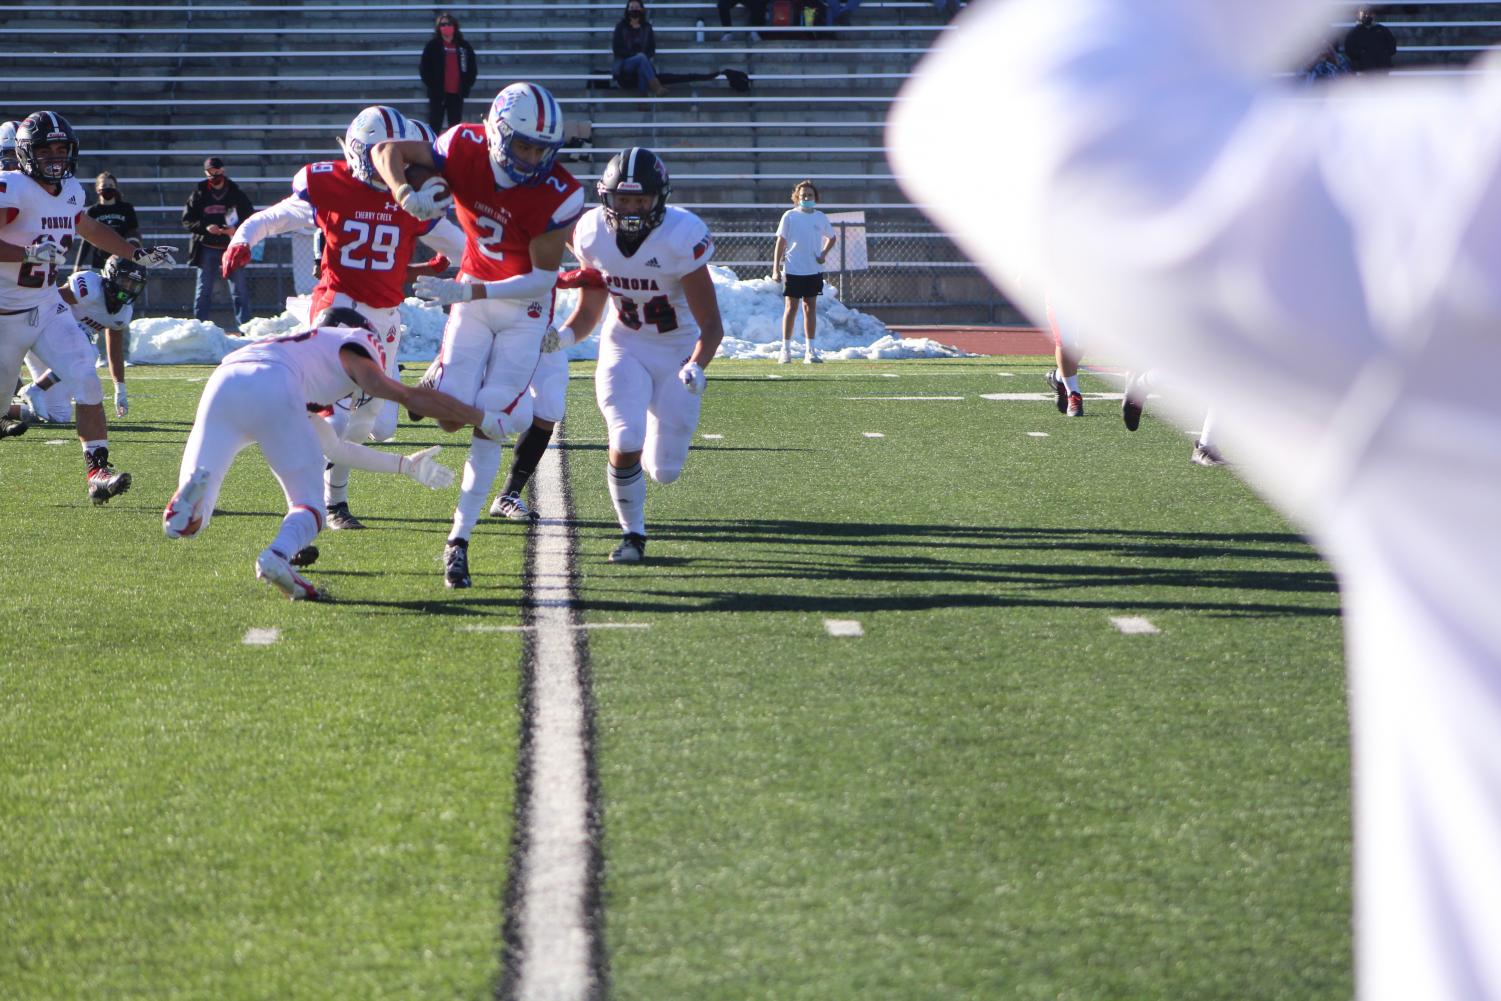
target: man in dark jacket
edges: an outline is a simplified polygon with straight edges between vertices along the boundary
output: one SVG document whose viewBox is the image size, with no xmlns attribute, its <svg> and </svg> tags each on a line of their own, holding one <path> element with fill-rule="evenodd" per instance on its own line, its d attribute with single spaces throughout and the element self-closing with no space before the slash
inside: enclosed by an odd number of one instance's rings
<svg viewBox="0 0 1501 1001">
<path fill-rule="evenodd" d="M 1357 24 L 1347 33 L 1344 44 L 1345 53 L 1357 73 L 1370 72 L 1385 72 L 1390 70 L 1397 47 L 1395 37 L 1389 28 L 1376 22 L 1374 11 L 1371 7 L 1361 7 L 1357 14 Z"/>
<path fill-rule="evenodd" d="M 428 92 L 429 106 L 428 124 L 438 133 L 443 133 L 445 112 L 449 128 L 463 121 L 462 105 L 469 95 L 478 76 L 476 50 L 463 38 L 457 18 L 445 12 L 437 16 L 434 34 L 423 50 L 420 63 L 420 76 Z"/>
<path fill-rule="evenodd" d="M 87 214 L 108 226 L 139 249 L 143 245 L 136 211 L 132 205 L 120 198 L 118 183 L 114 175 L 107 171 L 97 175 L 95 189 L 98 201 L 86 209 Z M 77 269 L 101 269 L 110 254 L 84 241 L 80 241 L 80 250 L 77 262 Z"/>
<path fill-rule="evenodd" d="M 226 174 L 223 162 L 219 157 L 209 157 L 204 163 L 206 179 L 196 185 L 185 206 L 182 217 L 183 226 L 192 233 L 189 250 L 189 262 L 198 269 L 195 291 L 194 317 L 207 321 L 214 287 L 220 277 L 222 256 L 239 223 L 255 212 L 250 199 Z M 232 273 L 229 279 L 233 308 L 239 325 L 247 322 L 252 317 L 246 268 Z"/>
<path fill-rule="evenodd" d="M 642 0 L 628 0 L 625 15 L 614 28 L 612 43 L 614 59 L 613 76 L 623 89 L 637 89 L 641 92 L 661 96 L 667 93 L 667 88 L 660 81 L 652 61 L 656 51 L 654 32 L 647 18 Z"/>
</svg>

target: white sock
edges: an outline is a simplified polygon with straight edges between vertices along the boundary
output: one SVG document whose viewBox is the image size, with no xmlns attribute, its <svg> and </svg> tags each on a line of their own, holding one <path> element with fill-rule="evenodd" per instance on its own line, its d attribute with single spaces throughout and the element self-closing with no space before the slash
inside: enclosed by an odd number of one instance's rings
<svg viewBox="0 0 1501 1001">
<path fill-rule="evenodd" d="M 503 443 L 485 438 L 474 437 L 464 466 L 460 498 L 455 511 L 450 539 L 457 538 L 468 539 L 478 521 L 485 502 L 493 485 L 501 463 Z"/>
<path fill-rule="evenodd" d="M 1065 385 L 1066 389 L 1071 393 L 1079 393 L 1080 391 L 1077 374 L 1072 376 L 1062 376 L 1060 371 L 1059 375 L 1061 380 Z"/>
<path fill-rule="evenodd" d="M 1213 423 L 1213 412 L 1209 411 L 1206 415 L 1200 434 L 1198 441 L 1198 445 L 1208 448 L 1213 448 L 1211 434 Z"/>
<path fill-rule="evenodd" d="M 607 466 L 607 480 L 610 496 L 623 532 L 645 535 L 644 520 L 644 504 L 646 493 L 646 480 L 641 464 L 638 462 L 624 469 Z"/>
<path fill-rule="evenodd" d="M 318 534 L 319 528 L 318 518 L 309 508 L 299 505 L 288 512 L 284 517 L 277 535 L 270 544 L 270 548 L 285 558 L 289 558 L 310 544 Z"/>
<path fill-rule="evenodd" d="M 327 463 L 324 474 L 324 493 L 326 505 L 331 507 L 335 504 L 347 502 L 348 494 L 348 485 L 351 468 L 347 466 Z"/>
</svg>

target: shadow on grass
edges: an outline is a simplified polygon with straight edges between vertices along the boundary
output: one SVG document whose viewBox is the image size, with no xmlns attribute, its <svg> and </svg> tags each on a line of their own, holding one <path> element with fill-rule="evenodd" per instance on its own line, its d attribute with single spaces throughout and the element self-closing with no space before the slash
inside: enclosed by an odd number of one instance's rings
<svg viewBox="0 0 1501 1001">
<path fill-rule="evenodd" d="M 1337 596 L 1337 580 L 1321 565 L 1267 569 L 1247 562 L 1319 559 L 1295 533 L 1209 533 L 989 526 L 909 525 L 766 520 L 735 522 L 679 521 L 652 525 L 655 541 L 715 547 L 702 555 L 648 556 L 649 577 L 631 569 L 632 583 L 616 586 L 619 576 L 597 577 L 586 587 L 586 607 L 591 611 L 826 612 L 851 613 L 967 607 L 1046 607 L 1144 611 L 1189 610 L 1227 616 L 1339 617 L 1338 605 L 1278 600 L 1280 596 Z M 585 543 L 580 565 L 585 572 L 605 565 L 604 551 Z M 581 533 L 613 537 L 615 526 L 604 522 L 581 522 Z M 1228 592 L 1242 592 L 1243 600 L 1230 599 Z"/>
</svg>

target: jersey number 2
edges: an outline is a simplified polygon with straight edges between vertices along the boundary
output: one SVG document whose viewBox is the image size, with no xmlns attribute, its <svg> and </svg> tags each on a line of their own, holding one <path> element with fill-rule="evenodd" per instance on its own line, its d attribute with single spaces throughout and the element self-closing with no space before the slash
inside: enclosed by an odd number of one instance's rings
<svg viewBox="0 0 1501 1001">
<path fill-rule="evenodd" d="M 394 225 L 372 225 L 356 220 L 344 220 L 342 233 L 355 235 L 354 241 L 341 246 L 339 260 L 341 265 L 353 270 L 390 271 L 395 267 L 396 250 L 400 240 L 400 230 Z"/>
</svg>

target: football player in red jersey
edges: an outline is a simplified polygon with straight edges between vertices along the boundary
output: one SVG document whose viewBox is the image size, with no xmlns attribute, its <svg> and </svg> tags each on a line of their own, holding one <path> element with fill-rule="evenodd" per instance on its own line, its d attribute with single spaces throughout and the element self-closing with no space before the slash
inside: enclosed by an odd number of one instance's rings
<svg viewBox="0 0 1501 1001">
<path fill-rule="evenodd" d="M 331 307 L 353 308 L 369 319 L 383 343 L 388 375 L 395 379 L 402 328 L 399 311 L 417 238 L 441 252 L 436 262 L 446 265 L 445 253 L 457 258 L 463 250 L 462 233 L 445 219 L 419 220 L 400 209 L 371 163 L 371 151 L 385 141 L 433 142 L 431 128 L 383 105 L 364 108 L 353 120 L 342 141 L 346 160 L 312 163 L 299 170 L 292 182 L 293 195 L 247 218 L 236 230 L 222 261 L 225 277 L 250 261 L 252 247 L 268 237 L 316 226 L 324 237 L 319 281 L 311 297 L 310 318 Z M 394 433 L 397 414 L 393 402 L 371 399 L 351 409 L 336 408 L 332 420 L 342 439 L 354 443 L 388 438 Z M 325 472 L 325 499 L 330 529 L 357 529 L 365 527 L 348 509 L 349 466 L 331 462 Z"/>
<path fill-rule="evenodd" d="M 373 155 L 374 164 L 404 209 L 420 218 L 436 218 L 445 209 L 448 188 L 467 238 L 458 281 L 421 276 L 416 283 L 417 295 L 452 306 L 434 373 L 436 387 L 470 404 L 506 413 L 506 434 L 520 433 L 533 423 L 528 389 L 551 316 L 551 295 L 569 236 L 584 207 L 584 193 L 578 182 L 555 159 L 564 139 L 562 117 L 557 101 L 541 86 L 519 82 L 501 90 L 482 124 L 459 124 L 428 145 L 410 142 L 382 144 Z M 501 464 L 501 442 L 476 431 L 466 462 L 461 493 L 445 552 L 445 584 L 450 587 L 470 587 L 467 544 Z M 442 178 L 431 178 L 415 191 L 405 180 L 408 165 L 437 169 Z"/>
</svg>

